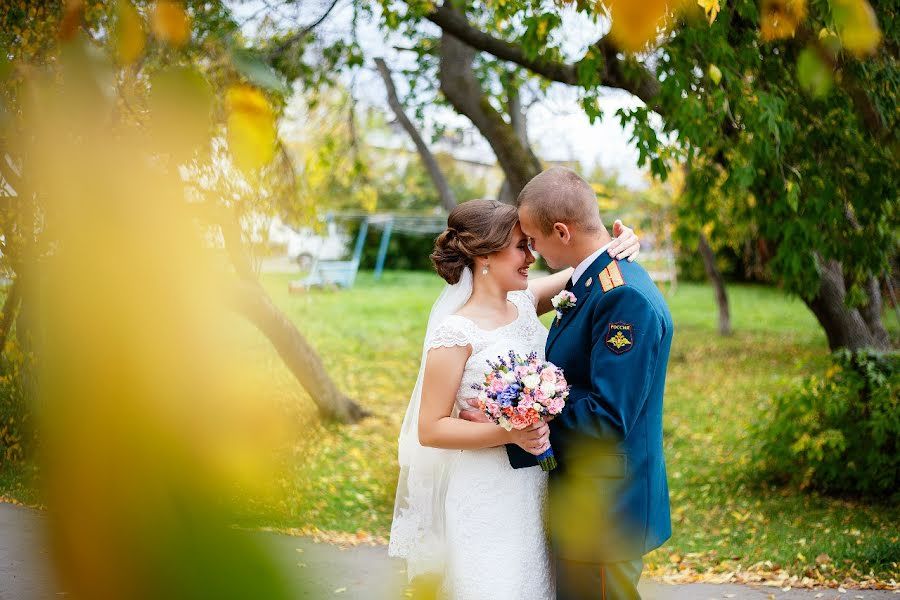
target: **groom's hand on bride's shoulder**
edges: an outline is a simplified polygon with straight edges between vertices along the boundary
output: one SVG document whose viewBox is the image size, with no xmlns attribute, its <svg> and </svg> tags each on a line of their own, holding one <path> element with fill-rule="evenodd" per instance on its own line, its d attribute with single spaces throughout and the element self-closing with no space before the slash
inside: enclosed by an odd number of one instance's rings
<svg viewBox="0 0 900 600">
<path fill-rule="evenodd" d="M 640 251 L 640 243 L 638 237 L 632 229 L 623 225 L 620 219 L 614 222 L 612 234 L 614 238 L 609 247 L 608 252 L 611 257 L 619 260 L 626 259 L 630 262 L 634 261 Z"/>
<path fill-rule="evenodd" d="M 461 410 L 458 417 L 468 421 L 486 423 L 491 421 L 479 408 L 477 399 L 471 399 L 466 402 L 473 408 L 469 409 Z"/>
</svg>

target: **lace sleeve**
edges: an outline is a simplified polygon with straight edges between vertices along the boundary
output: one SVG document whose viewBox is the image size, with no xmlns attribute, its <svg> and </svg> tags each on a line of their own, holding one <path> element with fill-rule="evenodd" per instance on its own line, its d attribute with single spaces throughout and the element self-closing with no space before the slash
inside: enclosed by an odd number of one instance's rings
<svg viewBox="0 0 900 600">
<path fill-rule="evenodd" d="M 472 344 L 471 337 L 465 325 L 465 321 L 451 316 L 435 329 L 427 342 L 428 349 L 443 347 L 467 346 Z"/>
<path fill-rule="evenodd" d="M 537 303 L 537 299 L 531 289 L 526 288 L 525 290 L 511 292 L 511 296 L 519 298 L 524 302 L 529 304 L 533 307 L 536 307 Z"/>
<path fill-rule="evenodd" d="M 530 288 L 526 288 L 523 292 L 523 293 L 528 299 L 532 305 L 536 307 L 537 303 L 537 299 L 535 295 L 531 289 Z"/>
</svg>

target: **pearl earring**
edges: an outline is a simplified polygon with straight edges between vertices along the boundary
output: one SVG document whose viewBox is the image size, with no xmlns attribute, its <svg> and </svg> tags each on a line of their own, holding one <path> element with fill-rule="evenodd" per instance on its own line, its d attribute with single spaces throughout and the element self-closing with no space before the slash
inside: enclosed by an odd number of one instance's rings
<svg viewBox="0 0 900 600">
<path fill-rule="evenodd" d="M 482 269 L 481 273 L 486 276 L 487 274 L 488 276 L 488 271 L 489 269 L 488 264 L 485 264 Z"/>
</svg>

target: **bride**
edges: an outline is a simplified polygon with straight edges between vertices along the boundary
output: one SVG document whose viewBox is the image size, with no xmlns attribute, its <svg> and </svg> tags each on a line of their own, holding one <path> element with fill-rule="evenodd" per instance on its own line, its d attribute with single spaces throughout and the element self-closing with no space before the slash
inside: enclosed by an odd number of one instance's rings
<svg viewBox="0 0 900 600">
<path fill-rule="evenodd" d="M 535 261 L 514 207 L 491 200 L 474 200 L 458 205 L 449 216 L 447 229 L 437 238 L 432 259 L 438 274 L 449 283 L 433 306 L 429 319 L 419 376 L 402 427 L 399 442 L 400 475 L 388 554 L 406 559 L 409 580 L 426 577 L 440 580 L 440 596 L 457 600 L 555 598 L 550 556 L 542 518 L 547 491 L 547 473 L 538 468 L 512 469 L 503 444 L 514 444 L 537 456 L 549 446 L 549 427 L 544 423 L 509 432 L 493 423 L 477 423 L 455 418 L 476 395 L 471 385 L 482 382 L 489 361 L 512 351 L 524 356 L 534 351 L 543 360 L 547 332 L 537 316 L 551 309 L 551 298 L 566 286 L 573 269 L 528 282 L 528 268 Z M 621 232 L 607 251 L 614 257 L 634 257 L 639 243 L 631 230 L 616 223 Z"/>
</svg>

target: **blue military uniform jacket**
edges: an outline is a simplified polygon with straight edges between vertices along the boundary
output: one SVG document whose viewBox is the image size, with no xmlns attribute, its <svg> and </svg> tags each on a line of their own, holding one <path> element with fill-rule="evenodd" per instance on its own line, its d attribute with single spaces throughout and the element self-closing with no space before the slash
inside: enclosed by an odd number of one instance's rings
<svg viewBox="0 0 900 600">
<path fill-rule="evenodd" d="M 551 443 L 560 466 L 551 473 L 550 521 L 556 556 L 563 559 L 599 563 L 633 560 L 662 545 L 671 535 L 670 509 L 663 449 L 663 390 L 673 331 L 671 316 L 659 290 L 644 269 L 636 263 L 612 260 L 605 252 L 579 278 L 572 290 L 577 302 L 552 324 L 546 346 L 546 359 L 563 369 L 571 389 L 566 408 L 551 424 Z M 517 446 L 507 446 L 511 465 L 516 468 L 533 466 L 536 460 Z"/>
</svg>

